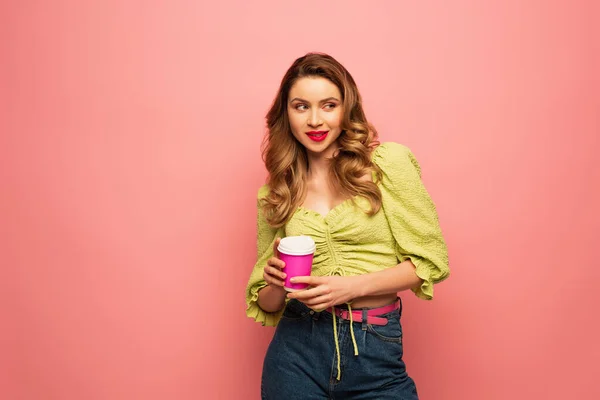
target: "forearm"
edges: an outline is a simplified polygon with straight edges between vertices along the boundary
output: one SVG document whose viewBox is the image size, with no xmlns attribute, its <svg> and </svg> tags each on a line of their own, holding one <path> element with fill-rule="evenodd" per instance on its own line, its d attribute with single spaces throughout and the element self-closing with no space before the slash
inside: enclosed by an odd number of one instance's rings
<svg viewBox="0 0 600 400">
<path fill-rule="evenodd" d="M 359 297 L 388 294 L 400 292 L 409 289 L 419 286 L 423 281 L 415 274 L 415 266 L 409 259 L 394 267 L 372 273 L 356 276 L 355 290 L 358 298 Z"/>
<path fill-rule="evenodd" d="M 266 312 L 276 312 L 280 310 L 284 307 L 285 303 L 286 291 L 282 288 L 274 286 L 269 285 L 261 289 L 258 293 L 258 299 L 257 303 L 262 310 Z"/>
</svg>

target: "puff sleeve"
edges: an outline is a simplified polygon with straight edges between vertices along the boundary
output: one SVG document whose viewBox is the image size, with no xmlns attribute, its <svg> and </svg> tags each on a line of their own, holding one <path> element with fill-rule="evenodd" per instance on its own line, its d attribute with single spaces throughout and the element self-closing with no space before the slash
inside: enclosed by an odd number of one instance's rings
<svg viewBox="0 0 600 400">
<path fill-rule="evenodd" d="M 447 249 L 439 223 L 436 208 L 421 180 L 421 172 L 419 164 L 409 148 L 397 143 L 384 143 L 379 146 L 373 156 L 373 161 L 382 169 L 382 179 L 380 186 L 382 193 L 382 207 L 391 229 L 396 245 L 396 254 L 399 262 L 410 259 L 416 268 L 416 274 L 423 280 L 422 284 L 413 290 L 417 297 L 428 300 L 433 299 L 433 285 L 449 277 L 449 271 Z"/>
<path fill-rule="evenodd" d="M 262 212 L 261 201 L 268 193 L 268 187 L 265 185 L 259 189 L 257 199 L 257 261 L 252 270 L 246 289 L 246 303 L 247 307 L 246 312 L 247 316 L 262 324 L 264 326 L 276 326 L 280 318 L 282 311 L 274 313 L 265 312 L 259 306 L 257 302 L 258 298 L 258 292 L 267 285 L 263 278 L 264 268 L 269 258 L 273 257 L 273 246 L 274 242 L 277 237 L 283 237 L 283 228 L 276 229 L 269 226 Z"/>
</svg>

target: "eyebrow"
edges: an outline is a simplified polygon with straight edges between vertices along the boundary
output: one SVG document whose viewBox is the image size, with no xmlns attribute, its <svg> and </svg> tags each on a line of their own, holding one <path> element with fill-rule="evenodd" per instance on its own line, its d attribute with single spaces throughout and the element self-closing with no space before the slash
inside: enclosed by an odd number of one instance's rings
<svg viewBox="0 0 600 400">
<path fill-rule="evenodd" d="M 319 101 L 319 103 L 324 103 L 329 101 L 334 100 L 339 102 L 340 100 L 334 97 L 329 97 L 325 99 Z M 297 97 L 290 100 L 290 103 L 297 100 L 300 101 L 308 103 L 311 103 L 306 100 Z"/>
</svg>

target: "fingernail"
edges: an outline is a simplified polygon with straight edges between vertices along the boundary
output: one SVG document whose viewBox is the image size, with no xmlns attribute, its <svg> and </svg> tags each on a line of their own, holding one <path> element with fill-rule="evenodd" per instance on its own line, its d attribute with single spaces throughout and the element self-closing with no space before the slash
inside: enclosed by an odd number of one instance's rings
<svg viewBox="0 0 600 400">
<path fill-rule="evenodd" d="M 290 282 L 295 283 L 296 282 L 296 278 L 292 278 L 291 277 Z"/>
<path fill-rule="evenodd" d="M 282 275 L 283 280 L 284 279 L 285 279 L 287 275 L 284 273 Z"/>
</svg>

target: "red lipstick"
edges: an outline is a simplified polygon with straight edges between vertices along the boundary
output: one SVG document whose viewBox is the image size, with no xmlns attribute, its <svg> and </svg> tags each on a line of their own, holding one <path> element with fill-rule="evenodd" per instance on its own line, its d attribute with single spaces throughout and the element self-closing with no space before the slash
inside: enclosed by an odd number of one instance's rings
<svg viewBox="0 0 600 400">
<path fill-rule="evenodd" d="M 329 131 L 309 131 L 311 132 L 306 132 L 307 136 L 312 140 L 318 142 L 322 141 L 326 138 Z"/>
</svg>

